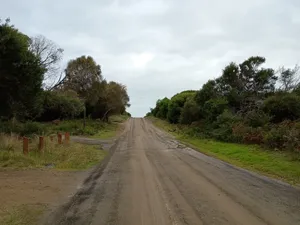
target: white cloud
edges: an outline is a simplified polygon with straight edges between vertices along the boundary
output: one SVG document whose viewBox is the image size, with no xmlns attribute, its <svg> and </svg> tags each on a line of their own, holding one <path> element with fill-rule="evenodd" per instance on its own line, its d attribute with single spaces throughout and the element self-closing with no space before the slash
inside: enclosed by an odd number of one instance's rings
<svg viewBox="0 0 300 225">
<path fill-rule="evenodd" d="M 133 54 L 131 57 L 132 63 L 133 61 L 133 66 L 136 68 L 145 68 L 148 63 L 153 60 L 154 56 L 152 53 L 143 53 L 139 54 Z"/>
</svg>

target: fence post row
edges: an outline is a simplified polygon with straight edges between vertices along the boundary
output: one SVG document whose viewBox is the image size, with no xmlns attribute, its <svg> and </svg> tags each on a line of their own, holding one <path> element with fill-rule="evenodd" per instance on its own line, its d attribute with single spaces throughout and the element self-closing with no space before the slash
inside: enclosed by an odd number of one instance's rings
<svg viewBox="0 0 300 225">
<path fill-rule="evenodd" d="M 29 138 L 25 137 L 18 137 L 18 139 L 23 139 L 23 153 L 24 155 L 28 155 L 29 151 Z M 44 148 L 45 144 L 44 140 L 44 136 L 39 136 L 38 151 L 41 152 Z M 69 144 L 70 140 L 70 134 L 71 133 L 67 132 L 65 134 L 65 143 L 68 144 Z M 58 140 L 58 144 L 62 144 L 63 140 L 62 134 L 60 133 L 57 134 Z M 54 138 L 51 134 L 50 139 L 52 142 Z"/>
</svg>

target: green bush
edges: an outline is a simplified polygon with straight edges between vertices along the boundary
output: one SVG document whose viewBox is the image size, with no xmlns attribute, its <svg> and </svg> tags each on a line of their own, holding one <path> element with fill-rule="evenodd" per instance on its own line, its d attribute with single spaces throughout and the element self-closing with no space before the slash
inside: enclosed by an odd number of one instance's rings
<svg viewBox="0 0 300 225">
<path fill-rule="evenodd" d="M 193 96 L 195 95 L 195 91 L 186 91 L 182 92 L 173 96 L 170 101 L 168 105 L 168 109 L 167 118 L 170 123 L 175 123 L 175 124 L 179 122 L 179 119 L 181 114 L 182 108 L 183 108 L 185 103 L 188 98 Z"/>
<path fill-rule="evenodd" d="M 166 119 L 167 117 L 168 110 L 168 106 L 170 101 L 168 98 L 163 98 L 165 99 L 159 100 L 157 101 L 156 106 L 156 114 L 155 116 L 162 119 Z"/>
<path fill-rule="evenodd" d="M 11 120 L 9 121 L 4 121 L 0 122 L 0 133 L 13 133 L 18 134 L 22 136 L 29 135 L 29 136 L 33 134 L 40 135 L 47 133 L 48 129 L 46 125 L 37 122 L 27 121 L 24 123 L 22 123 L 18 121 Z"/>
<path fill-rule="evenodd" d="M 216 127 L 211 133 L 212 137 L 213 137 L 218 140 L 223 141 L 229 142 L 230 141 L 237 141 L 233 134 L 232 128 L 234 124 L 241 120 L 241 119 L 239 116 L 235 115 L 231 112 L 229 110 L 225 110 L 224 112 L 217 117 L 217 121 L 214 124 L 215 128 Z"/>
<path fill-rule="evenodd" d="M 47 91 L 49 92 L 44 92 L 43 105 L 43 112 L 39 118 L 37 119 L 40 121 L 49 121 L 57 119 L 73 119 L 77 117 L 83 112 L 84 108 L 84 103 L 76 96 L 76 92 L 75 94 L 70 92 L 64 92 L 64 93 L 52 91 L 53 92 Z"/>
<path fill-rule="evenodd" d="M 263 107 L 264 111 L 268 113 L 272 118 L 272 121 L 277 123 L 286 120 L 295 120 L 299 118 L 300 118 L 300 96 L 294 95 L 296 94 L 286 93 L 281 93 L 276 95 L 275 95 L 268 98 L 264 101 L 264 105 Z"/>
<path fill-rule="evenodd" d="M 216 120 L 218 116 L 224 112 L 224 110 L 228 108 L 228 101 L 224 98 L 214 98 L 216 99 L 211 99 L 205 102 L 205 103 L 203 107 L 205 118 L 210 121 L 212 121 Z"/>
<path fill-rule="evenodd" d="M 269 147 L 277 149 L 285 149 L 295 151 L 299 151 L 300 149 L 300 124 L 299 122 L 297 123 L 289 121 L 285 121 L 281 123 L 274 125 L 270 125 L 265 133 L 264 138 L 264 143 Z"/>
<path fill-rule="evenodd" d="M 264 126 L 265 125 L 269 123 L 271 119 L 270 115 L 260 110 L 253 110 L 246 112 L 243 116 L 243 121 L 248 125 L 255 128 Z"/>
<path fill-rule="evenodd" d="M 200 108 L 195 101 L 194 98 L 191 97 L 186 100 L 186 101 L 183 108 L 182 109 L 179 121 L 179 123 L 184 124 L 191 124 L 191 123 L 200 119 Z"/>
</svg>

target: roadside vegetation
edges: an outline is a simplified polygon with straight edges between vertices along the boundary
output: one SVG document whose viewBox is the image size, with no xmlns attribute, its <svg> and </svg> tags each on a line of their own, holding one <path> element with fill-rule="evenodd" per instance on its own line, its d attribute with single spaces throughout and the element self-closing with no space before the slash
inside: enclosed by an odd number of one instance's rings
<svg viewBox="0 0 300 225">
<path fill-rule="evenodd" d="M 192 136 L 193 130 L 190 126 L 177 124 L 170 124 L 169 122 L 153 117 L 148 117 L 155 125 L 170 133 L 181 142 L 207 155 L 215 157 L 232 164 L 241 167 L 270 176 L 274 178 L 280 179 L 292 184 L 300 185 L 300 156 L 298 153 L 287 151 L 274 151 L 258 145 L 250 144 L 246 145 L 246 144 L 231 143 L 223 142 L 212 139 L 203 138 L 193 135 Z"/>
<path fill-rule="evenodd" d="M 63 49 L 43 36 L 29 37 L 21 32 L 7 21 L 0 23 L 0 106 L 0 133 L 16 133 L 20 135 L 47 134 L 59 131 L 67 131 L 75 135 L 95 135 L 110 122 L 110 117 L 116 115 L 131 116 L 126 112 L 126 108 L 130 106 L 126 86 L 120 83 L 113 81 L 109 82 L 103 77 L 101 67 L 91 56 L 80 56 L 68 62 L 66 68 L 61 68 L 61 61 L 63 57 Z"/>
<path fill-rule="evenodd" d="M 29 205 L 21 205 L 13 207 L 13 209 L 6 211 L 3 212 L 0 219 L 0 223 L 3 225 L 31 225 L 36 224 L 36 222 L 39 218 L 44 212 L 45 209 L 46 211 L 47 206 L 42 204 L 33 204 Z"/>
<path fill-rule="evenodd" d="M 80 55 L 68 61 L 66 67 L 62 68 L 63 49 L 52 41 L 41 35 L 30 37 L 17 29 L 8 18 L 4 21 L 0 20 L 0 158 L 0 170 L 5 170 L 5 174 L 12 170 L 18 169 L 38 168 L 66 170 L 79 170 L 86 169 L 100 162 L 107 153 L 98 146 L 91 146 L 74 143 L 57 144 L 57 133 L 63 133 L 68 132 L 72 135 L 80 135 L 105 139 L 115 136 L 119 128 L 119 124 L 131 116 L 126 110 L 130 105 L 126 86 L 115 81 L 108 81 L 103 77 L 101 67 L 92 56 Z M 45 208 L 40 206 L 22 204 L 20 199 L 20 204 L 8 209 L 2 214 L 0 209 L 0 223 L 5 225 L 22 224 L 35 224 L 35 221 Z M 23 135 L 29 138 L 29 155 L 23 155 L 22 140 Z M 42 152 L 38 150 L 39 136 L 44 136 L 44 144 Z M 55 136 L 54 140 L 50 140 L 50 136 Z"/>
<path fill-rule="evenodd" d="M 2 134 L 0 137 L 0 168 L 44 168 L 67 169 L 71 170 L 76 169 L 86 169 L 98 163 L 105 157 L 106 153 L 105 151 L 101 150 L 99 146 L 91 146 L 74 143 L 57 145 L 57 140 L 55 139 L 51 141 L 50 138 L 46 138 L 44 148 L 41 153 L 38 149 L 38 137 L 31 138 L 29 146 L 30 151 L 28 156 L 24 155 L 22 147 L 22 141 L 19 141 L 16 136 L 10 136 Z"/>
<path fill-rule="evenodd" d="M 196 91 L 184 91 L 175 95 L 170 99 L 164 98 L 157 101 L 155 107 L 151 109 L 147 116 L 155 117 L 165 121 L 164 125 L 173 124 L 167 129 L 177 133 L 181 139 L 196 146 L 202 151 L 238 165 L 264 172 L 290 181 L 300 183 L 300 174 L 299 170 L 300 162 L 300 78 L 299 67 L 289 68 L 282 67 L 276 70 L 269 68 L 264 68 L 265 58 L 257 56 L 250 58 L 239 64 L 232 62 L 224 68 L 220 77 L 209 81 Z"/>
</svg>

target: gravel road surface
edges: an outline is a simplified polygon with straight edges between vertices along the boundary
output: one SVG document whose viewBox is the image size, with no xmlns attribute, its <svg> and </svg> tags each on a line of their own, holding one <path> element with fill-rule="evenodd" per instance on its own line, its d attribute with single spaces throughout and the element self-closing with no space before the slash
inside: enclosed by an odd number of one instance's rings
<svg viewBox="0 0 300 225">
<path fill-rule="evenodd" d="M 260 225 L 264 224 L 285 225 L 300 225 L 300 190 L 278 181 L 267 178 L 233 166 L 195 151 L 183 145 L 164 132 L 155 127 L 148 121 L 144 119 L 129 119 L 124 131 L 111 148 L 111 154 L 105 161 L 91 172 L 76 195 L 67 203 L 51 214 L 45 224 L 76 225 L 194 225 Z"/>
</svg>

